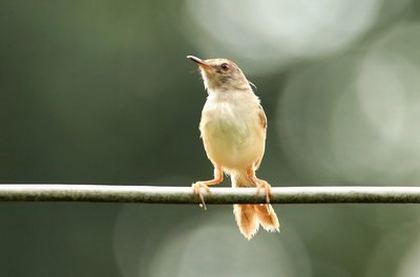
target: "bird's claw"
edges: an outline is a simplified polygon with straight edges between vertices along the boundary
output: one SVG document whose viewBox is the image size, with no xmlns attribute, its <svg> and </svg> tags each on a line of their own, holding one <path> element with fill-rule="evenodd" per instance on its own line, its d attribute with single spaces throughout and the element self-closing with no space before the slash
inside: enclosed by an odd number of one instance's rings
<svg viewBox="0 0 420 277">
<path fill-rule="evenodd" d="M 207 210 L 207 209 L 204 198 L 203 189 L 206 193 L 210 192 L 209 188 L 205 183 L 201 182 L 197 182 L 192 184 L 193 192 L 200 198 L 201 202 L 199 205 L 201 207 L 205 210 Z"/>
<path fill-rule="evenodd" d="M 257 186 L 257 195 L 259 195 L 261 189 L 265 191 L 265 198 L 267 205 L 268 203 L 269 205 L 272 194 L 272 192 L 271 187 L 269 183 L 263 180 L 259 180 L 259 181 L 256 186 Z"/>
</svg>

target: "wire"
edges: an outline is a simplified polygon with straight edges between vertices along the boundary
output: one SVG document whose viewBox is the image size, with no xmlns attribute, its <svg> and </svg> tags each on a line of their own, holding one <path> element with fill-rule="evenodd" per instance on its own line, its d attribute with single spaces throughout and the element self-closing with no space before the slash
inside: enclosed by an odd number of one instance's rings
<svg viewBox="0 0 420 277">
<path fill-rule="evenodd" d="M 96 185 L 72 184 L 2 184 L 0 188 L 0 201 L 64 201 L 87 202 L 153 203 L 168 204 L 199 204 L 200 200 L 193 192 L 191 187 L 152 186 Z M 315 186 L 311 187 L 272 187 L 271 203 L 286 204 L 302 204 L 349 203 L 420 203 L 420 187 L 350 186 Z M 206 204 L 258 203 L 265 203 L 263 194 L 256 196 L 256 188 L 238 188 L 212 187 L 205 197 Z"/>
</svg>

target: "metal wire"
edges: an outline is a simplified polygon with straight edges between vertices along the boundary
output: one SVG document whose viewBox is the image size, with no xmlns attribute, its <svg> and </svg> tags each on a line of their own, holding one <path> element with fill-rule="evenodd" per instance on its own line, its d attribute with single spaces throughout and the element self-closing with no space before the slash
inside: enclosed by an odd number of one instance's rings
<svg viewBox="0 0 420 277">
<path fill-rule="evenodd" d="M 153 186 L 94 185 L 74 184 L 2 184 L 0 188 L 0 201 L 60 201 L 93 202 L 147 203 L 168 204 L 197 204 L 201 201 L 193 192 L 191 187 Z M 349 203 L 420 203 L 420 187 L 358 186 L 318 186 L 307 187 L 273 187 L 272 192 L 271 203 L 286 204 L 300 204 Z M 205 194 L 205 200 L 207 204 L 257 203 L 265 203 L 264 194 L 256 195 L 256 188 L 235 188 L 215 187 L 210 189 L 210 192 Z"/>
</svg>

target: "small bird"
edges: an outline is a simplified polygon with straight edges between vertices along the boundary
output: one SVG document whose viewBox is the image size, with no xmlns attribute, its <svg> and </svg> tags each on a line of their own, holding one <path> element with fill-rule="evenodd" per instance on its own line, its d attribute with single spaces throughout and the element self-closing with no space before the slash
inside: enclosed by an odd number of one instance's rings
<svg viewBox="0 0 420 277">
<path fill-rule="evenodd" d="M 267 181 L 257 178 L 255 172 L 259 167 L 264 154 L 267 126 L 267 118 L 258 98 L 254 93 L 249 82 L 239 67 L 231 60 L 220 58 L 202 60 L 190 55 L 186 57 L 198 65 L 208 96 L 202 111 L 199 127 L 207 156 L 214 167 L 214 178 L 211 180 L 195 182 L 192 186 L 194 193 L 198 195 L 204 208 L 206 208 L 203 193 L 209 191 L 208 186 L 220 184 L 224 178 L 224 173 L 230 175 L 232 187 L 257 187 L 257 193 L 264 189 L 267 204 L 234 204 L 233 211 L 238 227 L 245 238 L 250 240 L 258 230 L 260 225 L 269 232 L 279 231 L 279 223 L 275 212 L 269 203 L 271 194 L 271 186 Z"/>
</svg>

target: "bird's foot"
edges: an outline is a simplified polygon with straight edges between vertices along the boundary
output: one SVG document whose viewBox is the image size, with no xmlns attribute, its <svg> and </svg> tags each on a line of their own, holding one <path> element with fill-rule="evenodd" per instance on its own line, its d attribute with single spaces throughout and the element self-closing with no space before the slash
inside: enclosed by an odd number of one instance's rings
<svg viewBox="0 0 420 277">
<path fill-rule="evenodd" d="M 268 182 L 264 180 L 258 179 L 258 181 L 256 183 L 257 191 L 257 195 L 259 195 L 260 191 L 263 190 L 264 190 L 266 203 L 269 205 L 272 194 L 271 186 Z"/>
<path fill-rule="evenodd" d="M 208 185 L 205 183 L 207 182 L 199 181 L 192 184 L 193 192 L 198 196 L 201 201 L 202 202 L 198 205 L 201 207 L 205 210 L 207 210 L 204 198 L 204 194 L 209 192 L 210 191 Z"/>
</svg>

